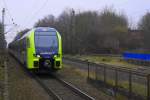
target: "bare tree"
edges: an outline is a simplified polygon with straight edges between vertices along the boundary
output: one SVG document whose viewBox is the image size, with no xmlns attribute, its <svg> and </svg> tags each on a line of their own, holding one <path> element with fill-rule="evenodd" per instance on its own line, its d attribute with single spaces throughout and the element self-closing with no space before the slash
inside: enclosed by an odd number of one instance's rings
<svg viewBox="0 0 150 100">
<path fill-rule="evenodd" d="M 112 49 L 117 49 L 121 47 L 123 47 L 123 45 L 125 42 L 125 36 L 127 36 L 128 28 L 128 20 L 125 15 L 121 14 L 117 14 L 116 12 L 111 9 L 106 9 L 108 8 L 104 9 L 100 14 L 99 23 L 99 31 L 102 36 L 106 38 L 105 39 L 103 42 L 104 46 L 104 48 L 107 48 L 111 50 Z"/>
<path fill-rule="evenodd" d="M 55 17 L 53 15 L 49 15 L 47 16 L 41 20 L 40 20 L 36 23 L 35 23 L 34 27 L 55 27 Z"/>
<path fill-rule="evenodd" d="M 148 11 L 141 19 L 139 22 L 138 27 L 139 30 L 142 30 L 144 39 L 143 38 L 144 46 L 145 48 L 150 49 L 150 14 Z"/>
<path fill-rule="evenodd" d="M 74 54 L 79 53 L 81 54 L 86 53 L 101 53 L 102 51 L 111 52 L 115 51 L 118 52 L 118 49 L 123 48 L 127 48 L 128 44 L 127 46 L 128 41 L 127 38 L 129 34 L 128 33 L 128 21 L 127 17 L 123 14 L 119 14 L 114 11 L 111 9 L 105 9 L 99 13 L 95 11 L 76 12 L 72 9 L 67 9 L 57 18 L 50 16 L 52 17 L 47 16 L 40 20 L 35 24 L 35 27 L 40 26 L 45 26 L 54 27 L 59 30 L 62 36 L 63 40 L 63 51 L 66 53 L 70 53 Z"/>
</svg>

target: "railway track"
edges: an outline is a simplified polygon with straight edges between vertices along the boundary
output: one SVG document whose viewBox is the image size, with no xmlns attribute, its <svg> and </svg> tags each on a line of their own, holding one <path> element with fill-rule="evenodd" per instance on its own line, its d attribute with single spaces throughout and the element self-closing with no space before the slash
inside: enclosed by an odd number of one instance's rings
<svg viewBox="0 0 150 100">
<path fill-rule="evenodd" d="M 71 84 L 63 80 L 52 74 L 44 74 L 46 73 L 39 75 L 37 75 L 34 73 L 29 72 L 26 68 L 25 70 L 25 67 L 21 67 L 29 76 L 30 77 L 34 78 L 39 84 L 47 93 L 47 94 L 55 100 L 95 100 L 94 98 L 83 92 L 79 89 Z M 22 66 L 24 66 L 18 59 L 11 54 L 10 55 Z"/>
<path fill-rule="evenodd" d="M 95 100 L 94 98 L 83 92 L 79 89 L 71 84 L 59 78 L 54 75 L 50 75 L 52 74 L 44 76 L 43 75 L 39 76 L 40 75 L 34 75 L 35 79 L 44 89 L 48 94 L 50 96 L 54 98 L 54 100 Z"/>
</svg>

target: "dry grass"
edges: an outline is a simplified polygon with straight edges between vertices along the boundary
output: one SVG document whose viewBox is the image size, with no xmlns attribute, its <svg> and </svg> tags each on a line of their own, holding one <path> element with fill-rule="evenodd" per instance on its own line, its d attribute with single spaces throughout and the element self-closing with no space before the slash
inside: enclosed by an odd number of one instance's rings
<svg viewBox="0 0 150 100">
<path fill-rule="evenodd" d="M 3 97 L 4 89 L 4 64 L 5 58 L 4 57 L 5 55 L 4 54 L 0 53 L 0 100 L 4 100 L 4 95 Z"/>
<path fill-rule="evenodd" d="M 4 88 L 4 68 L 1 67 L 3 65 L 0 65 L 0 96 L 0 100 L 3 100 L 3 96 Z"/>
<path fill-rule="evenodd" d="M 87 60 L 98 64 L 102 63 L 110 65 L 115 65 L 115 67 L 125 67 L 131 69 L 136 69 L 140 67 L 140 66 L 133 64 L 127 62 L 122 59 L 124 58 L 118 57 L 105 56 L 95 55 L 81 55 L 83 56 L 77 55 L 73 55 L 75 56 L 69 55 L 65 55 L 65 57 L 75 58 L 78 59 L 83 60 Z"/>
</svg>

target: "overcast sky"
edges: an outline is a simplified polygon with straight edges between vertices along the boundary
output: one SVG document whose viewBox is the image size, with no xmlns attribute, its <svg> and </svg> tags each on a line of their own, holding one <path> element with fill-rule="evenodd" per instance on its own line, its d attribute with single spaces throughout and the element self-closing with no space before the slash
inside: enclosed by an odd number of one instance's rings
<svg viewBox="0 0 150 100">
<path fill-rule="evenodd" d="M 66 9 L 67 8 L 73 8 L 76 10 L 86 11 L 89 10 L 95 10 L 100 12 L 101 10 L 107 6 L 108 7 L 112 7 L 118 12 L 124 12 L 128 17 L 130 22 L 132 22 L 135 26 L 139 20 L 146 12 L 150 11 L 150 0 L 0 0 L 0 9 L 1 11 L 3 7 L 7 8 L 6 11 L 6 16 L 5 23 L 8 24 L 12 24 L 11 18 L 13 18 L 15 23 L 19 25 L 14 28 L 12 28 L 13 26 L 11 25 L 6 27 L 6 31 L 8 31 L 11 27 L 13 30 L 6 35 L 6 38 L 8 42 L 12 40 L 12 39 L 15 35 L 16 31 L 17 31 L 24 28 L 31 28 L 38 19 L 40 19 L 47 15 L 51 14 L 57 17 L 58 16 L 62 13 L 62 11 Z M 0 15 L 1 17 L 1 12 Z"/>
</svg>

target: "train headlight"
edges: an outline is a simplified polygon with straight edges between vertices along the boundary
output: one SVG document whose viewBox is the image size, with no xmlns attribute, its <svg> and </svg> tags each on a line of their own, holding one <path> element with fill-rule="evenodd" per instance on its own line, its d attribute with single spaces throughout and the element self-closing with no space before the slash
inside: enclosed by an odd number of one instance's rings
<svg viewBox="0 0 150 100">
<path fill-rule="evenodd" d="M 54 58 L 57 58 L 57 55 L 54 55 Z"/>
<path fill-rule="evenodd" d="M 37 55 L 38 59 L 40 56 L 41 55 Z"/>
</svg>

